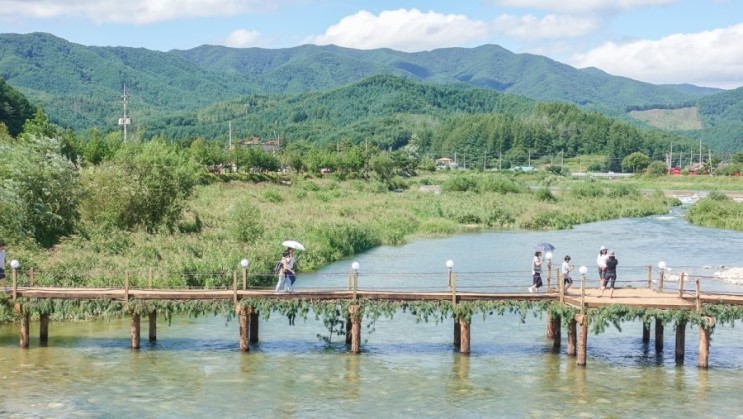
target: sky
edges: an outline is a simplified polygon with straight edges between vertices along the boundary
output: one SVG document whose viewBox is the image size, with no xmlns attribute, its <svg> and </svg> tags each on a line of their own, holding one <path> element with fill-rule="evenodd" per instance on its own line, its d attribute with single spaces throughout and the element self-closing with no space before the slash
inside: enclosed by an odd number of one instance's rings
<svg viewBox="0 0 743 419">
<path fill-rule="evenodd" d="M 0 33 L 46 32 L 85 46 L 125 46 L 164 51 L 189 49 L 206 44 L 242 48 L 255 47 L 276 49 L 308 44 L 325 45 L 330 44 L 359 49 L 389 48 L 410 53 L 450 47 L 470 48 L 486 44 L 499 45 L 513 52 L 542 55 L 577 68 L 596 67 L 610 74 L 656 84 L 688 84 L 729 89 L 743 86 L 743 0 L 445 0 L 393 1 L 387 0 L 11 0 L 0 0 Z"/>
</svg>

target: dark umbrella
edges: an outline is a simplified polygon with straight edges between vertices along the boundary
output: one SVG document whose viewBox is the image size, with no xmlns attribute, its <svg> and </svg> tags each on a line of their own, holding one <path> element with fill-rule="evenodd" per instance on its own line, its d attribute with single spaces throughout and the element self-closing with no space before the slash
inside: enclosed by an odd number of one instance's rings
<svg viewBox="0 0 743 419">
<path fill-rule="evenodd" d="M 534 249 L 536 253 L 536 251 L 543 253 L 551 252 L 555 250 L 555 246 L 547 242 L 543 242 L 538 244 L 537 244 Z"/>
</svg>

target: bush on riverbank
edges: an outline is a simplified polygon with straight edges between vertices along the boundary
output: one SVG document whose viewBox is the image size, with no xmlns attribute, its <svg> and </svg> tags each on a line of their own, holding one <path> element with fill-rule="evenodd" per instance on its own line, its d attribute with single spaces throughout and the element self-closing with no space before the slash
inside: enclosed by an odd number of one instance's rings
<svg viewBox="0 0 743 419">
<path fill-rule="evenodd" d="M 743 231 L 743 203 L 735 201 L 723 193 L 713 191 L 705 198 L 698 201 L 691 206 L 686 216 L 687 220 L 695 224 L 706 227 L 721 228 Z"/>
</svg>

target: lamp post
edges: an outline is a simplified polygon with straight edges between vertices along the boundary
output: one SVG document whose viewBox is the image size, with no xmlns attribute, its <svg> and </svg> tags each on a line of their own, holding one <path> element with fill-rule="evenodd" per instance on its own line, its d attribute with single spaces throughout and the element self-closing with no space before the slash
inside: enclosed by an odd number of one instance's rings
<svg viewBox="0 0 743 419">
<path fill-rule="evenodd" d="M 247 290 L 247 270 L 249 266 L 249 260 L 247 259 L 242 259 L 240 263 L 243 269 L 243 290 Z"/>
<path fill-rule="evenodd" d="M 660 271 L 659 292 L 663 292 L 664 279 L 664 275 L 666 267 L 666 263 L 664 261 L 660 261 L 658 264 Z"/>
<path fill-rule="evenodd" d="M 546 252 L 545 255 L 545 259 L 547 262 L 547 286 L 546 288 L 547 292 L 550 292 L 551 284 L 551 271 L 553 255 L 551 252 Z"/>
<path fill-rule="evenodd" d="M 453 286 L 452 281 L 452 270 L 454 266 L 454 262 L 451 260 L 447 260 L 446 263 L 447 270 L 448 288 L 451 292 Z"/>
<path fill-rule="evenodd" d="M 353 271 L 353 300 L 356 300 L 357 298 L 358 281 L 358 277 L 360 266 L 359 262 L 355 261 L 354 261 L 351 266 Z"/>
<path fill-rule="evenodd" d="M 580 266 L 579 271 L 581 275 L 581 314 L 585 314 L 585 286 L 586 278 L 585 276 L 588 270 L 589 269 L 585 266 Z"/>
<path fill-rule="evenodd" d="M 19 261 L 14 259 L 10 263 L 10 265 L 12 269 L 12 280 L 13 284 L 12 295 L 14 301 L 16 299 L 17 291 L 17 271 L 20 267 L 20 265 Z"/>
</svg>

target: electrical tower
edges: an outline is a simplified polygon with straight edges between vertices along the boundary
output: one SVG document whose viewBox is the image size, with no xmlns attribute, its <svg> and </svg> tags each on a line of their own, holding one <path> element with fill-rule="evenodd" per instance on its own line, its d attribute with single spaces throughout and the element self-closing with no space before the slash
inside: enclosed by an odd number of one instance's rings
<svg viewBox="0 0 743 419">
<path fill-rule="evenodd" d="M 123 141 L 126 142 L 127 140 L 127 126 L 131 123 L 131 119 L 128 116 L 127 112 L 128 96 L 126 91 L 126 87 L 124 84 L 124 93 L 122 97 L 123 101 L 124 109 L 124 113 L 122 118 L 119 118 L 118 123 L 119 125 L 123 125 Z"/>
</svg>

